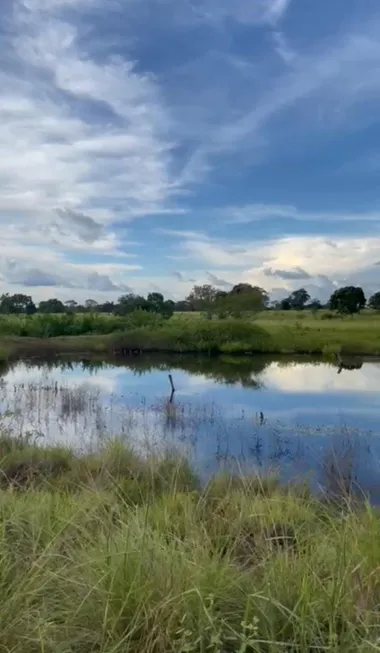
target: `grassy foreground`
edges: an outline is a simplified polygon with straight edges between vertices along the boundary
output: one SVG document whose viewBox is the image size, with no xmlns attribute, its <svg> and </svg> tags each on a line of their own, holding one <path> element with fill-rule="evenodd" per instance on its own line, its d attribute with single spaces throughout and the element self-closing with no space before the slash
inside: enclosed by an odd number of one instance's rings
<svg viewBox="0 0 380 653">
<path fill-rule="evenodd" d="M 79 457 L 63 449 L 41 449 L 3 436 L 1 443 L 0 537 L 0 650 L 16 653 L 183 653 L 188 652 L 211 653 L 299 653 L 322 652 L 367 653 L 380 650 L 380 521 L 378 511 L 367 505 L 355 509 L 348 500 L 338 505 L 311 498 L 304 489 L 280 489 L 274 480 L 261 481 L 257 478 L 216 477 L 202 490 L 186 462 L 170 454 L 143 458 L 118 441 L 107 446 L 101 453 Z"/>
<path fill-rule="evenodd" d="M 22 317 L 6 316 L 0 317 L 0 354 L 4 357 L 43 355 L 51 353 L 126 353 L 134 351 L 184 353 L 269 354 L 335 354 L 380 355 L 380 314 L 368 312 L 356 316 L 343 318 L 325 310 L 313 315 L 307 312 L 284 312 L 266 311 L 251 318 L 241 319 L 209 320 L 197 314 L 176 314 L 167 321 L 159 316 L 139 313 L 125 318 L 109 316 L 42 316 Z"/>
</svg>

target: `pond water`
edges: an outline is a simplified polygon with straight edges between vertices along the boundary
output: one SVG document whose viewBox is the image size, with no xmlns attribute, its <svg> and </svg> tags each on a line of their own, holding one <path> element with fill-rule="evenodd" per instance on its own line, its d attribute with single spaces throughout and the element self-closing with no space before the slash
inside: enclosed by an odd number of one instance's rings
<svg viewBox="0 0 380 653">
<path fill-rule="evenodd" d="M 341 366 L 301 358 L 297 360 L 272 360 L 260 357 L 244 358 L 202 358 L 189 356 L 180 358 L 131 357 L 116 361 L 21 362 L 2 370 L 0 393 L 3 426 L 9 426 L 17 433 L 29 433 L 47 443 L 59 442 L 81 449 L 95 448 L 105 439 L 118 435 L 132 439 L 136 446 L 181 447 L 191 457 L 199 473 L 205 477 L 222 465 L 257 469 L 264 473 L 274 469 L 285 480 L 306 477 L 313 486 L 326 485 L 331 475 L 349 479 L 380 502 L 380 361 L 347 361 Z M 173 375 L 176 392 L 171 403 L 168 373 Z"/>
</svg>

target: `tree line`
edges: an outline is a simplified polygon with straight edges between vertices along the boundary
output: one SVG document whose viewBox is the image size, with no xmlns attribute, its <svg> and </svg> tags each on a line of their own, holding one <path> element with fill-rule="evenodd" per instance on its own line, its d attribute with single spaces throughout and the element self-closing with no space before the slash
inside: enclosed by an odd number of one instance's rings
<svg viewBox="0 0 380 653">
<path fill-rule="evenodd" d="M 4 294 L 0 296 L 0 314 L 15 314 L 32 315 L 36 313 L 45 314 L 105 313 L 123 316 L 138 310 L 161 315 L 168 318 L 175 312 L 203 312 L 211 317 L 215 315 L 221 318 L 230 316 L 241 317 L 245 314 L 263 310 L 308 310 L 317 311 L 325 307 L 341 314 L 355 314 L 367 306 L 375 310 L 380 310 L 380 291 L 374 294 L 367 300 L 362 287 L 346 286 L 335 290 L 327 303 L 323 304 L 317 299 L 312 299 L 306 289 L 302 288 L 296 290 L 280 301 L 270 302 L 269 293 L 260 287 L 245 283 L 236 284 L 230 291 L 222 291 L 209 284 L 195 285 L 190 293 L 185 299 L 175 302 L 156 292 L 149 293 L 146 297 L 131 293 L 121 296 L 116 302 L 108 301 L 103 303 L 90 299 L 81 304 L 72 299 L 64 302 L 56 298 L 51 298 L 35 304 L 31 296 L 24 294 Z"/>
<path fill-rule="evenodd" d="M 17 314 L 32 315 L 36 313 L 45 314 L 106 313 L 116 315 L 125 315 L 133 312 L 137 310 L 160 314 L 169 317 L 174 313 L 175 303 L 171 300 L 166 300 L 162 294 L 157 292 L 153 292 L 144 297 L 130 293 L 120 297 L 117 302 L 107 301 L 103 303 L 99 303 L 92 299 L 88 299 L 82 305 L 74 300 L 70 300 L 63 302 L 56 298 L 47 299 L 35 304 L 31 296 L 23 294 L 17 294 L 11 295 L 7 293 L 0 296 L 0 314 Z"/>
<path fill-rule="evenodd" d="M 347 286 L 336 289 L 325 304 L 318 299 L 312 298 L 305 288 L 301 288 L 294 291 L 288 296 L 278 301 L 270 302 L 268 293 L 262 288 L 245 283 L 237 284 L 230 292 L 219 291 L 210 285 L 195 286 L 189 296 L 181 304 L 181 310 L 199 310 L 235 314 L 233 313 L 251 312 L 257 310 L 281 310 L 285 311 L 294 310 L 306 310 L 317 311 L 321 309 L 329 309 L 342 314 L 356 314 L 366 307 L 376 310 L 380 310 L 380 291 L 374 294 L 367 300 L 363 289 L 358 286 Z"/>
<path fill-rule="evenodd" d="M 367 300 L 364 292 L 362 288 L 358 286 L 345 286 L 334 291 L 325 305 L 316 299 L 311 300 L 309 293 L 304 288 L 294 291 L 289 297 L 285 298 L 279 302 L 276 307 L 285 310 L 301 310 L 305 309 L 318 310 L 322 308 L 327 308 L 336 311 L 340 314 L 354 314 L 359 312 L 367 306 L 372 309 L 376 310 L 380 310 L 380 292 L 375 293 Z"/>
</svg>

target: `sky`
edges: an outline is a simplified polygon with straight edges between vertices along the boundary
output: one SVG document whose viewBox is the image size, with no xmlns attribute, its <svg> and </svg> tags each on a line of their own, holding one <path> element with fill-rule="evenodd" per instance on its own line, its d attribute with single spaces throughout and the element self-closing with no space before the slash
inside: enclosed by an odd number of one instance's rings
<svg viewBox="0 0 380 653">
<path fill-rule="evenodd" d="M 127 292 L 146 293 L 158 290 L 173 299 L 185 298 L 194 284 L 210 283 L 224 290 L 241 281 L 264 287 L 275 300 L 302 286 L 314 297 L 325 299 L 340 285 L 362 285 L 368 295 L 380 289 L 380 0 L 2 0 L 0 23 L 0 292 L 25 292 L 38 301 L 46 298 L 112 300 Z"/>
</svg>

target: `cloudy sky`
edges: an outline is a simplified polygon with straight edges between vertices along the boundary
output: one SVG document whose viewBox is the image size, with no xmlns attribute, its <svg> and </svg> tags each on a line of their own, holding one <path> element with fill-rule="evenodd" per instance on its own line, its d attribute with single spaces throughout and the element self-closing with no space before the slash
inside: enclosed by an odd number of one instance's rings
<svg viewBox="0 0 380 653">
<path fill-rule="evenodd" d="M 186 295 L 194 283 L 212 283 L 223 289 L 242 281 L 263 285 L 275 298 L 303 285 L 314 296 L 326 298 L 337 285 L 356 282 L 369 293 L 380 289 L 380 0 L 2 0 L 0 83 L 0 292 L 27 292 L 37 300 L 48 297 L 111 300 L 130 290 L 143 293 L 159 290 L 176 299 Z"/>
</svg>

